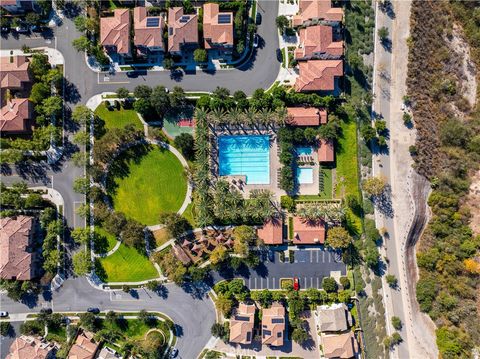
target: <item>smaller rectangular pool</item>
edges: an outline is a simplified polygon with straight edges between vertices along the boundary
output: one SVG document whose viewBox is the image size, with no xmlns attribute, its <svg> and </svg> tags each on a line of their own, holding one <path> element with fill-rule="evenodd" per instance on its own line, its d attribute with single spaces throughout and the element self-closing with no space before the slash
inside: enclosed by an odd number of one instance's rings
<svg viewBox="0 0 480 359">
<path fill-rule="evenodd" d="M 295 151 L 298 156 L 307 155 L 312 155 L 312 147 L 297 147 L 296 146 Z"/>
<path fill-rule="evenodd" d="M 297 168 L 296 172 L 297 182 L 300 184 L 313 184 L 313 168 Z"/>
</svg>

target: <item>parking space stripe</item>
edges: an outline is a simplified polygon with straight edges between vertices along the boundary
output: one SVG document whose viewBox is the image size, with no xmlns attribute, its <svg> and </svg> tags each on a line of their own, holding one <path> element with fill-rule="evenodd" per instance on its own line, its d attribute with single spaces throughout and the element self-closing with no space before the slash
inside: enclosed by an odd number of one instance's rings
<svg viewBox="0 0 480 359">
<path fill-rule="evenodd" d="M 316 261 L 318 264 L 319 260 L 319 251 L 316 251 Z"/>
<path fill-rule="evenodd" d="M 331 254 L 329 251 L 328 256 L 328 261 L 330 264 L 331 260 Z"/>
<path fill-rule="evenodd" d="M 310 251 L 310 263 L 313 263 L 313 251 Z"/>
<path fill-rule="evenodd" d="M 303 287 L 306 288 L 307 284 L 307 277 L 304 277 L 304 282 Z"/>
<path fill-rule="evenodd" d="M 260 281 L 260 289 L 263 289 L 263 279 L 261 276 Z"/>
<path fill-rule="evenodd" d="M 322 262 L 325 262 L 325 251 L 322 251 Z"/>
<path fill-rule="evenodd" d="M 320 289 L 319 281 L 319 277 L 317 277 L 317 289 Z"/>
<path fill-rule="evenodd" d="M 310 277 L 310 287 L 313 288 L 313 277 Z"/>
<path fill-rule="evenodd" d="M 269 286 L 269 277 L 266 277 L 266 288 L 269 289 L 270 289 Z"/>
<path fill-rule="evenodd" d="M 255 282 L 254 287 L 256 290 L 257 288 L 257 279 L 255 276 L 254 280 L 254 284 Z"/>
</svg>

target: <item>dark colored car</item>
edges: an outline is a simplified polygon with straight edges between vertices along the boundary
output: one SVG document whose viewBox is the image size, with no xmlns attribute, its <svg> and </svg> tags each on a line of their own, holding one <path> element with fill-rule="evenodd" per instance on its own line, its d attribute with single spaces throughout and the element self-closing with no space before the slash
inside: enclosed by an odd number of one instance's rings
<svg viewBox="0 0 480 359">
<path fill-rule="evenodd" d="M 39 32 L 37 33 L 43 32 L 44 28 L 42 26 L 36 25 L 34 25 L 30 27 L 30 30 L 33 32 Z"/>
<path fill-rule="evenodd" d="M 138 77 L 138 75 L 137 71 L 129 71 L 126 73 L 127 77 L 134 78 Z"/>
<path fill-rule="evenodd" d="M 256 21 L 255 19 L 256 25 L 260 25 L 262 22 L 262 16 L 258 11 L 256 15 Z"/>
<path fill-rule="evenodd" d="M 95 314 L 99 314 L 100 312 L 99 308 L 93 307 L 89 307 L 87 310 L 87 312 Z"/>
<path fill-rule="evenodd" d="M 293 289 L 296 291 L 298 291 L 300 288 L 299 281 L 298 277 L 294 277 Z"/>
<path fill-rule="evenodd" d="M 39 311 L 42 313 L 48 314 L 52 314 L 52 312 L 53 312 L 51 308 L 43 308 Z"/>
<path fill-rule="evenodd" d="M 3 33 L 8 33 L 10 30 L 10 28 L 8 27 L 1 27 L 0 31 Z"/>
</svg>

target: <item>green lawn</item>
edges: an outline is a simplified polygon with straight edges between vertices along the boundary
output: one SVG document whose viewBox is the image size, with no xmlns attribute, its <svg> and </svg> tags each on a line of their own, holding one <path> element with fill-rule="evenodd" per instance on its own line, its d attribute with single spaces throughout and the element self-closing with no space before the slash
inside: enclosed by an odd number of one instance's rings
<svg viewBox="0 0 480 359">
<path fill-rule="evenodd" d="M 170 151 L 152 147 L 143 156 L 126 159 L 118 159 L 126 161 L 126 172 L 122 174 L 122 178 L 113 178 L 113 189 L 111 185 L 108 192 L 112 197 L 115 210 L 122 212 L 129 218 L 133 218 L 145 225 L 153 225 L 159 222 L 159 214 L 163 212 L 178 212 L 185 198 L 187 189 L 187 182 L 183 167 L 179 160 Z"/>
<path fill-rule="evenodd" d="M 191 224 L 193 228 L 196 228 L 195 217 L 194 218 L 193 206 L 193 202 L 189 203 L 185 210 L 183 214 L 183 217 L 187 219 L 187 221 Z"/>
<path fill-rule="evenodd" d="M 321 168 L 320 170 L 320 174 L 323 178 L 323 185 L 320 185 L 319 197 L 322 199 L 332 199 L 333 194 L 332 175 L 332 169 L 330 168 Z"/>
<path fill-rule="evenodd" d="M 95 245 L 95 250 L 96 254 L 105 253 L 113 249 L 117 242 L 117 240 L 114 235 L 113 235 L 108 232 L 103 228 L 99 226 L 95 226 L 94 232 L 95 234 L 94 247 Z"/>
<path fill-rule="evenodd" d="M 106 282 L 135 282 L 158 278 L 158 273 L 153 264 L 147 257 L 139 253 L 136 249 L 128 247 L 122 243 L 116 252 L 107 257 L 99 259 L 100 263 L 103 268 L 104 273 L 102 274 L 100 269 L 96 273 Z"/>
<path fill-rule="evenodd" d="M 143 126 L 139 119 L 137 114 L 134 110 L 130 109 L 126 109 L 114 110 L 111 111 L 107 109 L 103 102 L 96 108 L 95 113 L 99 118 L 105 122 L 104 126 L 107 131 L 114 128 L 124 128 L 128 124 L 132 124 L 139 130 L 143 129 Z"/>
<path fill-rule="evenodd" d="M 341 196 L 354 195 L 360 200 L 360 193 L 358 183 L 357 143 L 356 130 L 356 123 L 352 121 L 348 122 L 341 122 L 342 136 L 338 140 L 338 145 L 336 149 L 336 198 L 343 198 Z M 361 219 L 349 209 L 347 211 L 347 222 L 352 231 L 357 233 L 361 233 Z"/>
</svg>

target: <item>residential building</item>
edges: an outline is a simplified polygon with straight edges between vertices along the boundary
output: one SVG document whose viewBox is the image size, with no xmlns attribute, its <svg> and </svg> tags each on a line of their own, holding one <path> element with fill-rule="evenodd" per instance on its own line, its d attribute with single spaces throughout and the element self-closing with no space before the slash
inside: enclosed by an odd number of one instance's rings
<svg viewBox="0 0 480 359">
<path fill-rule="evenodd" d="M 15 14 L 24 13 L 30 11 L 35 11 L 39 10 L 39 6 L 37 4 L 36 0 L 0 0 L 0 7 L 7 11 L 7 12 L 11 14 Z"/>
<path fill-rule="evenodd" d="M 31 81 L 29 71 L 29 62 L 27 57 L 22 55 L 15 56 L 4 56 L 0 58 L 0 89 L 19 89 L 23 88 L 25 84 Z"/>
<path fill-rule="evenodd" d="M 19 134 L 28 132 L 31 130 L 32 110 L 32 106 L 31 102 L 27 99 L 18 99 L 14 98 L 16 99 L 9 100 L 7 104 L 1 108 L 0 113 L 0 132 L 7 134 Z"/>
<path fill-rule="evenodd" d="M 283 305 L 278 302 L 274 302 L 270 308 L 263 309 L 262 314 L 262 344 L 266 344 L 272 346 L 282 346 L 284 343 L 284 339 L 286 324 L 285 313 L 285 309 Z"/>
<path fill-rule="evenodd" d="M 304 219 L 298 216 L 294 216 L 292 221 L 293 225 L 293 238 L 292 240 L 293 244 L 299 245 L 320 244 L 324 244 L 325 240 L 325 225 L 324 221 L 320 220 L 310 220 Z"/>
<path fill-rule="evenodd" d="M 232 51 L 234 42 L 233 31 L 233 12 L 220 12 L 219 8 L 219 4 L 213 3 L 208 3 L 203 6 L 203 29 L 204 45 L 205 49 L 216 49 L 226 51 Z"/>
<path fill-rule="evenodd" d="M 318 161 L 321 162 L 333 162 L 335 159 L 334 140 L 319 139 L 318 143 L 317 152 Z"/>
<path fill-rule="evenodd" d="M 114 10 L 114 17 L 104 17 L 100 18 L 100 43 L 109 54 L 113 55 L 117 54 L 121 56 L 129 57 L 131 55 L 130 42 L 130 13 L 129 9 L 118 8 Z"/>
<path fill-rule="evenodd" d="M 293 17 L 293 25 L 295 26 L 308 25 L 309 22 L 322 20 L 327 21 L 333 23 L 340 23 L 343 19 L 343 8 L 332 7 L 331 0 L 299 0 L 299 13 Z"/>
<path fill-rule="evenodd" d="M 75 342 L 71 348 L 68 354 L 67 359 L 92 359 L 94 358 L 99 346 L 93 339 L 93 333 L 82 331 L 77 337 Z"/>
<path fill-rule="evenodd" d="M 230 342 L 240 344 L 251 344 L 253 339 L 254 333 L 254 324 L 255 314 L 256 308 L 254 304 L 250 304 L 240 303 L 239 306 L 234 315 L 230 320 Z"/>
<path fill-rule="evenodd" d="M 323 110 L 313 107 L 287 107 L 287 114 L 288 124 L 294 126 L 318 126 L 321 124 L 327 124 L 327 111 Z"/>
<path fill-rule="evenodd" d="M 333 29 L 331 26 L 319 25 L 299 29 L 299 44 L 295 51 L 294 55 L 296 60 L 323 59 L 340 59 L 343 55 L 344 50 L 343 47 L 343 41 L 333 41 Z"/>
<path fill-rule="evenodd" d="M 122 359 L 122 356 L 112 349 L 110 347 L 104 346 L 99 353 L 99 354 L 96 359 Z"/>
<path fill-rule="evenodd" d="M 28 336 L 22 335 L 14 340 L 10 347 L 9 352 L 5 358 L 6 359 L 50 359 L 55 357 L 55 346 L 38 337 Z"/>
<path fill-rule="evenodd" d="M 353 332 L 349 332 L 344 334 L 332 335 L 322 335 L 322 340 L 324 356 L 327 358 L 337 358 L 346 359 L 355 357 L 358 352 L 358 344 L 355 337 Z"/>
<path fill-rule="evenodd" d="M 343 76 L 343 60 L 309 60 L 305 61 L 299 62 L 299 76 L 296 80 L 295 85 L 295 90 L 298 92 L 325 91 L 334 91 L 336 87 L 335 84 L 335 78 Z"/>
<path fill-rule="evenodd" d="M 192 48 L 198 46 L 198 16 L 195 14 L 184 15 L 183 7 L 175 7 L 169 9 L 168 16 L 168 51 L 174 54 L 179 54 L 187 48 Z"/>
<path fill-rule="evenodd" d="M 134 27 L 135 34 L 134 37 L 134 44 L 140 52 L 145 53 L 149 51 L 164 51 L 163 33 L 164 21 L 161 16 L 147 16 L 147 9 L 144 7 L 135 7 L 133 11 Z"/>
<path fill-rule="evenodd" d="M 281 245 L 283 242 L 283 223 L 282 219 L 273 218 L 275 219 L 270 219 L 265 222 L 261 228 L 257 229 L 257 235 L 259 239 L 263 241 L 264 244 L 271 245 Z"/>
<path fill-rule="evenodd" d="M 329 306 L 326 305 L 317 306 L 317 312 L 319 325 L 318 329 L 322 332 L 339 332 L 347 330 L 352 324 L 352 318 L 350 313 L 347 307 L 344 303 L 335 303 Z"/>
<path fill-rule="evenodd" d="M 190 264 L 192 261 L 183 248 L 177 244 L 174 244 L 172 247 L 173 253 L 177 259 L 183 263 L 185 265 Z"/>
<path fill-rule="evenodd" d="M 20 215 L 16 217 L 5 217 L 0 219 L 0 251 L 0 278 L 4 279 L 23 280 L 29 280 L 39 275 L 39 271 L 37 267 L 37 257 L 32 249 L 34 230 L 34 217 Z"/>
</svg>

